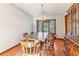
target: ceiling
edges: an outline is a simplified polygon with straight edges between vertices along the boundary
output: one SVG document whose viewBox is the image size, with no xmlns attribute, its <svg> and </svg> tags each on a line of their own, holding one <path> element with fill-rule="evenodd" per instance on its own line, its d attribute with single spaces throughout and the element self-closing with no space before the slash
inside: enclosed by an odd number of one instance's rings
<svg viewBox="0 0 79 59">
<path fill-rule="evenodd" d="M 72 4 L 73 3 L 16 3 L 13 5 L 15 5 L 26 12 L 32 16 L 38 16 L 40 14 L 41 10 L 41 4 L 45 5 L 43 6 L 45 7 L 43 7 L 46 14 L 48 15 L 52 15 L 65 14 L 68 9 Z"/>
</svg>

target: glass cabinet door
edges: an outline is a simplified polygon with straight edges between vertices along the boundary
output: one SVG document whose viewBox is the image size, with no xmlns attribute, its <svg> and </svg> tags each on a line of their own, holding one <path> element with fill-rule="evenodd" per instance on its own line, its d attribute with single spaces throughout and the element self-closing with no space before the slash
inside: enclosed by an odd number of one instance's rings
<svg viewBox="0 0 79 59">
<path fill-rule="evenodd" d="M 77 9 L 76 8 L 72 10 L 72 24 L 73 26 L 72 31 L 73 29 L 72 34 L 77 35 L 78 33 L 78 20 L 77 13 Z"/>
<path fill-rule="evenodd" d="M 75 27 L 76 31 L 75 29 L 76 35 L 78 35 L 78 18 L 77 13 L 77 9 L 75 9 L 75 24 L 76 22 Z"/>
<path fill-rule="evenodd" d="M 72 35 L 75 35 L 75 10 L 73 10 L 71 11 L 72 15 Z"/>
</svg>

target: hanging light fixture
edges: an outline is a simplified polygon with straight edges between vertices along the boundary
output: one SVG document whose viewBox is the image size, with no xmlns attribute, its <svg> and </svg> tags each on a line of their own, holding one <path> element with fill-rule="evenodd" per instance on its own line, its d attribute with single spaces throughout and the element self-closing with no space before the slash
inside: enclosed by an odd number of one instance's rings
<svg viewBox="0 0 79 59">
<path fill-rule="evenodd" d="M 48 18 L 48 17 L 45 13 L 43 7 L 44 9 L 44 5 L 41 5 L 41 13 L 37 18 L 37 20 L 47 20 Z"/>
</svg>

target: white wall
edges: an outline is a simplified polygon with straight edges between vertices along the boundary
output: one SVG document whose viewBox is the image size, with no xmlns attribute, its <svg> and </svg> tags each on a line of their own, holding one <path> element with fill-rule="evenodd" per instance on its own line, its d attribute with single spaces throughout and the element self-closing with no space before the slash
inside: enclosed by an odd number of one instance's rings
<svg viewBox="0 0 79 59">
<path fill-rule="evenodd" d="M 20 38 L 23 33 L 26 32 L 31 32 L 32 30 L 33 21 L 32 23 L 32 17 L 24 12 L 18 8 L 17 8 L 14 6 L 10 4 L 0 4 L 0 53 L 16 45 L 20 42 Z"/>
<path fill-rule="evenodd" d="M 56 34 L 58 38 L 63 38 L 63 36 L 65 32 L 65 27 L 64 18 L 64 14 L 60 14 L 62 15 L 57 15 L 49 17 L 52 19 L 56 19 Z"/>
<path fill-rule="evenodd" d="M 65 26 L 64 19 L 64 14 L 58 14 L 60 15 L 55 15 L 49 16 L 49 19 L 56 19 L 56 33 L 58 38 L 63 38 L 64 33 L 65 31 L 64 32 L 65 27 L 63 26 Z M 36 22 L 35 21 L 36 17 L 35 16 L 33 20 L 34 24 L 33 31 L 36 31 Z"/>
</svg>

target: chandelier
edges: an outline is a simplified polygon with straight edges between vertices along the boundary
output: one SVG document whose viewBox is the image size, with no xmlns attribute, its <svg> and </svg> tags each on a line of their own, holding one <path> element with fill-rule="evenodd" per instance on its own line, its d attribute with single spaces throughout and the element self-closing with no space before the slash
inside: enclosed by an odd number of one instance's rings
<svg viewBox="0 0 79 59">
<path fill-rule="evenodd" d="M 43 7 L 44 9 L 44 5 L 41 5 L 41 13 L 38 17 L 37 15 L 37 20 L 47 20 L 48 18 L 48 17 L 45 13 Z"/>
</svg>

